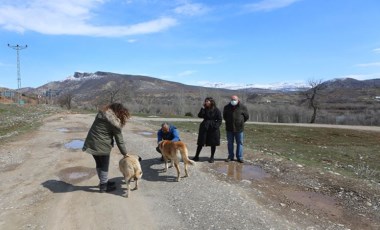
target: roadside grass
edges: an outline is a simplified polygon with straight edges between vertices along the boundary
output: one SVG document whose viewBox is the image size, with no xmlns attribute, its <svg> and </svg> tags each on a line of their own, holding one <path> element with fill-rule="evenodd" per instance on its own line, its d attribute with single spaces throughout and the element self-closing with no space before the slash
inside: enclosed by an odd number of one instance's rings
<svg viewBox="0 0 380 230">
<path fill-rule="evenodd" d="M 247 141 L 253 143 L 254 148 L 275 153 L 289 160 L 295 161 L 297 163 L 343 174 L 349 176 L 363 178 L 373 180 L 379 180 L 380 176 L 380 133 L 376 132 L 343 129 L 287 126 L 263 125 L 255 125 L 246 126 L 246 131 Z"/>
<path fill-rule="evenodd" d="M 343 129 L 290 126 L 251 124 L 246 124 L 245 129 L 245 148 L 260 151 L 266 154 L 270 155 L 274 154 L 292 162 L 306 166 L 319 168 L 324 171 L 330 171 L 354 178 L 359 178 L 373 180 L 380 183 L 380 132 L 375 132 Z M 198 133 L 199 122 L 182 122 L 171 122 L 182 132 Z M 226 141 L 225 134 L 225 127 L 223 123 L 221 130 L 221 139 Z M 159 127 L 160 122 L 150 122 Z"/>
<path fill-rule="evenodd" d="M 41 125 L 42 119 L 49 115 L 62 109 L 46 105 L 30 106 L 20 106 L 16 104 L 0 104 L 0 144 L 3 144 L 4 141 L 8 139 L 18 135 L 29 131 L 35 129 Z"/>
</svg>

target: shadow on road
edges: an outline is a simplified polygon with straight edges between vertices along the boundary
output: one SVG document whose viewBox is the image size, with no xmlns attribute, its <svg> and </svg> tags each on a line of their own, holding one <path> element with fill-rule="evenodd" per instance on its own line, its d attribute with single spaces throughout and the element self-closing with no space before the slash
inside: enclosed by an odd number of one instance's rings
<svg viewBox="0 0 380 230">
<path fill-rule="evenodd" d="M 144 180 L 151 181 L 159 181 L 176 182 L 176 171 L 174 167 L 168 169 L 168 172 L 163 172 L 164 167 L 164 162 L 159 159 L 162 157 L 157 157 L 159 158 L 144 159 L 140 162 L 143 173 L 142 179 Z M 181 174 L 183 177 L 184 173 L 183 165 L 180 165 Z M 169 162 L 169 166 L 170 168 L 170 164 Z"/>
<path fill-rule="evenodd" d="M 42 186 L 50 190 L 51 192 L 56 193 L 65 193 L 78 191 L 82 191 L 94 193 L 99 193 L 99 189 L 98 185 L 92 185 L 88 186 L 84 185 L 74 185 L 63 181 L 57 180 L 49 180 L 42 183 Z M 116 177 L 112 179 L 110 179 L 110 181 L 115 182 L 116 188 L 114 191 L 108 192 L 106 193 L 119 196 L 123 196 L 125 188 L 122 188 L 122 185 L 126 183 L 123 182 L 123 177 Z"/>
<path fill-rule="evenodd" d="M 64 193 L 78 191 L 95 192 L 99 192 L 98 186 L 79 186 L 64 182 L 65 181 L 53 180 L 48 180 L 44 182 L 43 181 L 42 186 L 50 190 L 51 192 L 56 193 Z"/>
</svg>

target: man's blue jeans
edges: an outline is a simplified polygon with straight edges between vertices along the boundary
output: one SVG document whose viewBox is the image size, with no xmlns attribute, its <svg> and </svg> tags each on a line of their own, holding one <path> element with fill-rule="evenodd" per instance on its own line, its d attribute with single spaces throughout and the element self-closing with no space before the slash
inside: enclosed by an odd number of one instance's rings
<svg viewBox="0 0 380 230">
<path fill-rule="evenodd" d="M 234 160 L 234 141 L 236 141 L 236 156 L 237 160 L 243 160 L 243 144 L 244 136 L 243 132 L 231 132 L 227 131 L 228 153 L 228 158 L 232 160 L 233 158 Z"/>
</svg>

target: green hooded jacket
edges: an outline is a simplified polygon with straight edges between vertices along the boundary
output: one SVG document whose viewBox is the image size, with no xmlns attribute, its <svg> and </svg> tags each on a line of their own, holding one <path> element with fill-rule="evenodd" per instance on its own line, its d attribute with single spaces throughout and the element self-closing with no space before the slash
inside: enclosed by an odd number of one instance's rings
<svg viewBox="0 0 380 230">
<path fill-rule="evenodd" d="M 90 154 L 95 155 L 110 155 L 111 150 L 114 145 L 114 139 L 122 155 L 126 155 L 127 153 L 122 133 L 122 128 L 123 126 L 120 121 L 115 114 L 112 109 L 108 109 L 105 111 L 100 111 L 96 116 L 95 120 L 92 125 L 88 133 L 83 146 L 82 150 Z"/>
</svg>

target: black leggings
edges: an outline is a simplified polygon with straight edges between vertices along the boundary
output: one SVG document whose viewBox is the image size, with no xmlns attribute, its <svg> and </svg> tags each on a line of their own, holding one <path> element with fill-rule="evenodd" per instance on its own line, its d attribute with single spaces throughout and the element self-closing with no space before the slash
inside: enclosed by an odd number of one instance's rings
<svg viewBox="0 0 380 230">
<path fill-rule="evenodd" d="M 196 153 L 198 156 L 201 151 L 203 147 L 204 146 L 198 145 L 197 148 Z M 216 150 L 216 146 L 211 146 L 211 154 L 213 155 L 214 154 Z"/>
<path fill-rule="evenodd" d="M 99 168 L 101 171 L 108 172 L 109 168 L 110 155 L 106 155 L 100 156 L 93 155 L 93 157 L 95 160 L 96 164 L 96 168 Z"/>
</svg>

